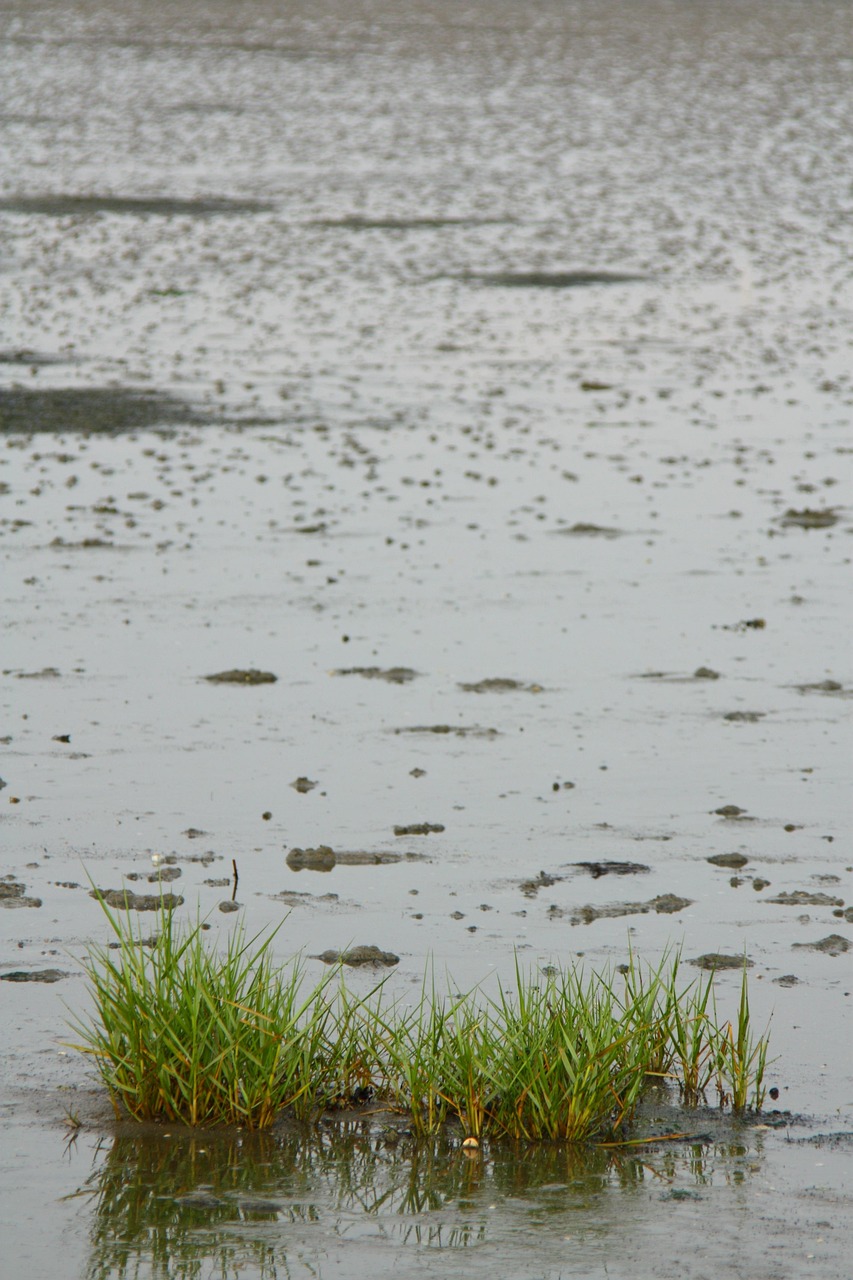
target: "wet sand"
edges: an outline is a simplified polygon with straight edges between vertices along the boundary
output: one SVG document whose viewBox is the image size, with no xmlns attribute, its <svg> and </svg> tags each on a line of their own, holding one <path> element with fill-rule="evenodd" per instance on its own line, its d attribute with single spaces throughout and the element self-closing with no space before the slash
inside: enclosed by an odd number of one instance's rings
<svg viewBox="0 0 853 1280">
<path fill-rule="evenodd" d="M 851 491 L 850 36 L 845 5 L 638 3 L 312 6 L 76 3 L 7 5 L 0 21 L 0 286 L 0 554 L 3 574 L 0 975 L 60 973 L 58 980 L 3 982 L 6 1153 L 0 1160 L 5 1253 L 22 1273 L 46 1274 L 61 1237 L 74 1275 L 119 1274 L 104 1241 L 123 1239 L 129 1202 L 105 1196 L 116 1162 L 168 1197 L 220 1180 L 236 1158 L 225 1149 L 179 1193 L 159 1171 L 156 1139 L 114 1132 L 82 1059 L 64 1048 L 66 1010 L 85 1006 L 80 949 L 107 934 L 90 886 L 156 894 L 158 881 L 222 930 L 278 924 L 281 956 L 374 946 L 399 958 L 387 982 L 416 993 L 429 960 L 463 986 L 558 961 L 603 966 L 681 946 L 685 958 L 747 954 L 755 1024 L 773 1017 L 768 1127 L 721 1134 L 627 1171 L 590 1160 L 585 1172 L 489 1151 L 475 1170 L 452 1148 L 424 1161 L 395 1146 L 392 1172 L 357 1163 L 379 1139 L 368 1127 L 330 1155 L 245 1156 L 245 1186 L 280 1206 L 259 1225 L 245 1211 L 190 1205 L 163 1245 L 172 1270 L 225 1256 L 260 1277 L 274 1255 L 296 1275 L 350 1276 L 430 1269 L 434 1245 L 445 1271 L 605 1277 L 607 1265 L 659 1277 L 846 1275 L 847 1140 L 819 1137 L 853 1129 L 850 986 Z M 734 1013 L 740 974 L 717 976 L 720 1013 Z M 70 1196 L 93 1176 L 108 1213 Z M 64 1111 L 85 1122 L 64 1160 Z M 137 1248 L 143 1275 L 154 1265 L 144 1233 Z"/>
</svg>

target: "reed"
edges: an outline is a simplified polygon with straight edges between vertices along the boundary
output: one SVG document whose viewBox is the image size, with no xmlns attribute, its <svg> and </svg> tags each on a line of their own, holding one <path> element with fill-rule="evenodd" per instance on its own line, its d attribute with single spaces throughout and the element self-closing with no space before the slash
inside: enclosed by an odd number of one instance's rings
<svg viewBox="0 0 853 1280">
<path fill-rule="evenodd" d="M 201 923 L 181 928 L 164 906 L 156 945 L 146 948 L 128 913 L 114 912 L 101 902 L 118 945 L 90 947 L 85 963 L 94 1010 L 89 1020 L 74 1020 L 81 1051 L 91 1055 L 119 1114 L 198 1126 L 235 1124 L 254 1129 L 267 1129 L 284 1110 L 301 1119 L 373 1099 L 408 1114 L 415 1134 L 436 1134 L 451 1120 L 471 1136 L 590 1142 L 623 1136 L 648 1085 L 660 1077 L 679 1087 L 685 1105 L 697 1106 L 715 1079 L 720 1100 L 738 1111 L 762 1106 L 768 1037 L 752 1033 L 745 969 L 736 1020 L 721 1024 L 716 1019 L 712 975 L 680 986 L 678 954 L 644 970 L 632 955 L 623 978 L 571 969 L 526 974 L 516 960 L 514 981 L 492 996 L 439 990 L 430 973 L 414 1006 L 389 999 L 384 980 L 360 998 L 348 990 L 339 967 L 312 984 L 299 957 L 279 966 L 271 955 L 276 932 L 251 936 L 236 928 L 221 951 L 211 944 Z"/>
</svg>

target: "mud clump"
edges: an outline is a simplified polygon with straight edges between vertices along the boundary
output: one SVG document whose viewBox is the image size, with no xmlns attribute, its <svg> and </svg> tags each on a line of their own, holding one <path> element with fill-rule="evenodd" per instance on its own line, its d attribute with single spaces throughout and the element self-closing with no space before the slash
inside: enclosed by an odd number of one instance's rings
<svg viewBox="0 0 853 1280">
<path fill-rule="evenodd" d="M 0 881 L 0 907 L 11 909 L 20 908 L 38 908 L 42 906 L 42 900 L 38 898 L 31 898 L 26 896 L 26 885 L 10 877 Z"/>
<path fill-rule="evenodd" d="M 527 897 L 534 897 L 541 888 L 548 887 L 560 882 L 564 877 L 549 874 L 541 870 L 537 877 L 520 882 L 520 888 L 523 894 Z"/>
<path fill-rule="evenodd" d="M 255 685 L 268 684 L 277 682 L 278 678 L 274 673 L 252 669 L 232 669 L 204 676 L 203 679 L 210 683 L 217 684 L 224 684 Z"/>
<path fill-rule="evenodd" d="M 627 861 L 583 861 L 572 864 L 574 866 L 588 873 L 595 879 L 608 875 L 616 875 L 620 876 L 650 873 L 650 866 Z"/>
<path fill-rule="evenodd" d="M 466 692 L 480 693 L 500 693 L 522 691 L 538 693 L 543 691 L 543 686 L 537 683 L 525 683 L 515 679 L 498 677 L 496 678 L 486 678 L 476 682 L 459 682 L 459 688 Z"/>
<path fill-rule="evenodd" d="M 799 527 L 805 529 L 822 529 L 831 527 L 837 523 L 839 517 L 836 511 L 831 508 L 820 510 L 815 510 L 807 508 L 800 510 L 789 508 L 779 520 L 781 527 Z"/>
<path fill-rule="evenodd" d="M 743 868 L 749 860 L 745 855 L 735 852 L 716 855 L 710 856 L 705 860 L 710 864 L 724 868 L 738 870 Z"/>
<path fill-rule="evenodd" d="M 289 785 L 300 794 L 306 794 L 317 787 L 318 783 L 310 779 L 306 776 L 300 776 Z"/>
<path fill-rule="evenodd" d="M 18 983 L 27 982 L 34 982 L 50 984 L 61 980 L 69 976 L 67 972 L 56 969 L 31 970 L 17 970 L 6 973 L 0 975 L 0 980 Z"/>
<path fill-rule="evenodd" d="M 522 288 L 565 289 L 638 282 L 648 280 L 646 275 L 603 270 L 575 270 L 571 271 L 534 271 L 464 272 L 451 277 L 466 283 L 502 288 Z"/>
<path fill-rule="evenodd" d="M 748 811 L 734 804 L 727 804 L 718 808 L 713 811 L 714 815 L 723 817 L 729 819 L 734 819 L 741 818 Z"/>
<path fill-rule="evenodd" d="M 92 889 L 88 895 L 110 907 L 125 910 L 146 911 L 173 910 L 185 903 L 183 896 L 171 893 L 140 895 L 126 889 L 112 889 L 108 890 Z"/>
<path fill-rule="evenodd" d="M 743 955 L 738 956 L 721 953 L 707 953 L 688 961 L 704 970 L 712 971 L 721 970 L 737 970 L 745 967 L 749 968 L 753 967 L 754 962 Z"/>
<path fill-rule="evenodd" d="M 849 951 L 851 947 L 850 941 L 841 935 L 832 934 L 813 943 L 792 943 L 793 948 L 808 949 L 817 951 L 835 958 Z"/>
<path fill-rule="evenodd" d="M 440 833 L 445 831 L 445 826 L 440 824 L 425 822 L 404 825 L 394 825 L 393 832 L 396 837 L 405 836 L 421 835 L 425 836 L 434 833 Z"/>
<path fill-rule="evenodd" d="M 412 669 L 405 667 L 395 667 L 384 669 L 377 667 L 351 667 L 353 668 L 336 669 L 331 674 L 338 676 L 345 676 L 356 675 L 369 679 L 379 679 L 392 684 L 401 685 L 409 683 L 416 678 L 419 673 Z"/>
<path fill-rule="evenodd" d="M 673 894 L 664 894 L 647 901 L 609 904 L 601 906 L 587 905 L 567 911 L 557 907 L 551 907 L 548 913 L 550 918 L 561 918 L 567 915 L 572 925 L 588 925 L 599 919 L 615 918 L 635 914 L 648 914 L 654 912 L 660 914 L 674 914 L 691 905 L 693 901 Z"/>
<path fill-rule="evenodd" d="M 758 723 L 767 713 L 744 711 L 734 711 L 723 714 L 723 719 L 728 722 L 735 723 Z"/>
<path fill-rule="evenodd" d="M 776 897 L 766 898 L 767 902 L 779 905 L 794 906 L 819 906 L 844 907 L 844 900 L 822 893 L 817 893 L 805 891 L 781 892 Z"/>
<path fill-rule="evenodd" d="M 613 539 L 624 536 L 624 531 L 614 527 L 602 526 L 588 522 L 577 522 L 570 526 L 555 531 L 563 536 L 584 537 L 599 537 L 609 539 Z"/>
<path fill-rule="evenodd" d="M 286 858 L 287 865 L 294 871 L 307 870 L 322 872 L 330 872 L 336 864 L 336 856 L 334 851 L 330 846 L 322 845 L 315 848 L 304 849 L 297 847 L 291 849 Z"/>
<path fill-rule="evenodd" d="M 399 963 L 400 957 L 392 952 L 382 950 L 374 945 L 359 945 L 342 952 L 330 949 L 310 958 L 321 960 L 326 965 L 339 964 L 345 964 L 354 967 L 391 967 Z"/>
<path fill-rule="evenodd" d="M 416 734 L 432 734 L 441 736 L 450 735 L 460 737 L 495 738 L 499 735 L 499 731 L 493 728 L 482 728 L 478 726 L 452 726 L 444 724 L 417 726 L 398 728 L 394 730 L 395 734 L 409 733 Z"/>
</svg>

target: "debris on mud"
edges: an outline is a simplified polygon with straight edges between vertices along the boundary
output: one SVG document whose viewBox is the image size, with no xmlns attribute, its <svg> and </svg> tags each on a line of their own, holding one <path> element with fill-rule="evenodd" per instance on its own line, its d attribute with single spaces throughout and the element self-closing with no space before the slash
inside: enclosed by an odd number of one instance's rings
<svg viewBox="0 0 853 1280">
<path fill-rule="evenodd" d="M 674 914 L 693 904 L 692 900 L 669 894 L 664 894 L 647 901 L 608 904 L 604 905 L 586 905 L 578 908 L 564 909 L 553 905 L 548 912 L 549 918 L 556 919 L 568 916 L 571 925 L 588 925 L 599 919 L 619 918 L 626 915 L 655 913 L 662 914 Z"/>
<path fill-rule="evenodd" d="M 67 972 L 56 969 L 45 969 L 43 970 L 17 970 L 0 974 L 0 980 L 12 982 L 28 982 L 53 983 L 61 980 L 69 976 Z"/>
<path fill-rule="evenodd" d="M 803 891 L 794 891 L 792 892 L 782 892 L 775 896 L 766 899 L 768 903 L 790 906 L 803 906 L 807 905 L 816 906 L 844 907 L 844 900 L 826 894 Z"/>
<path fill-rule="evenodd" d="M 291 787 L 301 794 L 306 794 L 317 787 L 318 783 L 305 776 L 300 776 L 290 783 Z"/>
<path fill-rule="evenodd" d="M 712 814 L 729 819 L 735 819 L 743 817 L 748 811 L 734 804 L 726 804 L 714 810 Z"/>
<path fill-rule="evenodd" d="M 0 880 L 0 907 L 9 908 L 38 908 L 42 906 L 42 899 L 25 897 L 26 885 L 16 880 L 12 876 Z"/>
<path fill-rule="evenodd" d="M 786 974 L 774 979 L 773 980 L 774 984 L 787 988 L 799 985 L 801 980 L 795 974 Z"/>
<path fill-rule="evenodd" d="M 706 953 L 688 962 L 708 971 L 719 970 L 733 970 L 742 969 L 744 965 L 748 968 L 753 967 L 754 962 L 743 955 L 731 955 L 723 953 Z"/>
<path fill-rule="evenodd" d="M 217 684 L 260 685 L 276 682 L 278 678 L 275 674 L 254 669 L 232 669 L 202 677 L 206 682 Z"/>
<path fill-rule="evenodd" d="M 651 869 L 648 865 L 627 861 L 616 861 L 604 860 L 602 861 L 582 861 L 571 864 L 571 865 L 587 872 L 595 879 L 608 875 L 632 875 L 648 873 Z"/>
<path fill-rule="evenodd" d="M 495 678 L 486 678 L 476 682 L 459 682 L 459 688 L 466 692 L 483 693 L 523 691 L 538 693 L 543 691 L 543 686 L 537 683 L 525 683 L 515 679 L 499 677 Z"/>
<path fill-rule="evenodd" d="M 836 957 L 849 951 L 851 947 L 850 941 L 841 935 L 832 934 L 820 940 L 810 943 L 793 943 L 791 947 L 817 951 L 828 955 L 832 957 Z"/>
<path fill-rule="evenodd" d="M 310 958 L 319 960 L 328 965 L 341 963 L 354 967 L 390 967 L 399 963 L 400 957 L 392 952 L 382 950 L 374 945 L 358 945 L 342 952 L 330 949 Z"/>
<path fill-rule="evenodd" d="M 706 860 L 710 864 L 724 868 L 738 870 L 742 868 L 750 861 L 745 855 L 735 852 L 709 856 Z"/>
<path fill-rule="evenodd" d="M 107 906 L 125 910 L 146 911 L 173 910 L 184 903 L 183 896 L 171 893 L 139 895 L 128 889 L 112 889 L 108 890 L 94 889 L 89 892 L 90 897 L 103 902 Z"/>
<path fill-rule="evenodd" d="M 839 517 L 835 509 L 831 508 L 820 510 L 814 510 L 807 508 L 800 510 L 789 508 L 778 521 L 782 527 L 799 527 L 805 529 L 820 529 L 830 527 L 837 523 Z"/>
<path fill-rule="evenodd" d="M 408 683 L 415 679 L 419 673 L 412 669 L 405 667 L 395 667 L 384 669 L 377 667 L 354 667 L 333 670 L 331 674 L 337 676 L 357 675 L 369 679 L 379 679 L 389 683 L 400 685 Z"/>
<path fill-rule="evenodd" d="M 741 711 L 732 711 L 734 712 L 725 713 L 722 718 L 727 722 L 742 723 L 756 723 L 765 717 L 766 713 L 761 712 Z"/>
<path fill-rule="evenodd" d="M 174 866 L 163 866 L 156 871 L 148 875 L 147 879 L 149 883 L 164 883 L 174 881 L 182 876 L 182 871 L 180 867 Z"/>
<path fill-rule="evenodd" d="M 444 832 L 445 828 L 444 824 L 440 824 L 425 822 L 421 822 L 407 825 L 394 825 L 393 832 L 396 837 L 411 835 L 425 835 Z"/>
</svg>

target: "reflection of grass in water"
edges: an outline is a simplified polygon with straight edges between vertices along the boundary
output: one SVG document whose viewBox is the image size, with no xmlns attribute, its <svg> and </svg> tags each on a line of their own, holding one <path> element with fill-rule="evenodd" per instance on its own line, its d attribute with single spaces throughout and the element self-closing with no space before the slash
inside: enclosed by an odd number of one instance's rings
<svg viewBox="0 0 853 1280">
<path fill-rule="evenodd" d="M 572 969 L 525 975 L 517 964 L 514 986 L 489 999 L 476 991 L 450 997 L 425 984 L 415 1009 L 388 1002 L 382 982 L 365 998 L 354 997 L 332 971 L 307 990 L 301 960 L 275 966 L 269 949 L 276 934 L 248 938 L 237 928 L 221 954 L 208 944 L 200 924 L 183 930 L 164 907 L 160 914 L 160 936 L 154 948 L 142 947 L 128 914 L 114 913 L 100 900 L 118 940 L 118 952 L 93 946 L 85 963 L 95 1004 L 95 1019 L 77 1024 L 84 1052 L 92 1054 L 119 1115 L 124 1107 L 134 1118 L 203 1125 L 234 1123 L 253 1129 L 269 1128 L 284 1109 L 303 1120 L 356 1100 L 379 1097 L 408 1115 L 415 1134 L 435 1134 L 451 1120 L 471 1134 L 581 1142 L 624 1139 L 638 1104 L 656 1077 L 676 1080 L 687 1105 L 698 1105 L 713 1082 L 721 1100 L 741 1111 L 762 1101 L 767 1042 L 751 1033 L 745 969 L 737 1024 L 719 1024 L 713 1002 L 713 976 L 679 986 L 679 958 L 664 958 L 657 970 L 641 968 L 632 956 L 623 979 Z"/>
<path fill-rule="evenodd" d="M 235 1275 L 245 1268 L 262 1277 L 286 1274 L 309 1253 L 321 1254 L 350 1230 L 354 1216 L 367 1215 L 402 1243 L 461 1249 L 490 1240 L 504 1209 L 533 1226 L 540 1224 L 544 1194 L 557 1212 L 585 1211 L 591 1227 L 606 1234 L 615 1216 L 598 1212 L 604 1194 L 705 1186 L 712 1181 L 716 1165 L 723 1165 L 727 1181 L 738 1181 L 731 1168 L 745 1165 L 746 1146 L 699 1143 L 647 1153 L 547 1143 L 511 1147 L 499 1143 L 469 1160 L 447 1133 L 417 1140 L 388 1128 L 377 1118 L 362 1117 L 322 1126 L 279 1127 L 272 1132 L 250 1134 L 233 1131 L 202 1134 L 148 1129 L 117 1137 L 78 1195 L 92 1203 L 91 1257 L 86 1280 L 142 1275 L 184 1280 L 205 1275 Z"/>
</svg>

